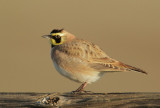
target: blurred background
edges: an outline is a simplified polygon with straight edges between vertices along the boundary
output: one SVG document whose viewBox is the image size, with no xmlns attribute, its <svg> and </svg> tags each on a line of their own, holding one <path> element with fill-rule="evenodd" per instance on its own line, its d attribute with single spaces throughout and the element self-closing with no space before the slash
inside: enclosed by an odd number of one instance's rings
<svg viewBox="0 0 160 108">
<path fill-rule="evenodd" d="M 0 0 L 0 92 L 69 92 L 78 88 L 81 84 L 72 81 L 60 75 L 53 66 L 50 55 L 50 46 L 47 40 L 42 38 L 41 35 L 49 34 L 52 29 L 58 28 L 62 28 L 74 34 L 79 38 L 82 38 L 90 41 L 98 45 L 111 57 L 123 62 L 143 69 L 149 73 L 147 75 L 136 72 L 109 73 L 104 75 L 100 80 L 86 87 L 86 90 L 97 92 L 159 92 L 160 88 L 159 84 L 160 80 L 160 73 L 159 69 L 160 61 L 160 5 L 160 0 L 101 0 L 97 1 L 89 0 L 20 0 Z"/>
</svg>

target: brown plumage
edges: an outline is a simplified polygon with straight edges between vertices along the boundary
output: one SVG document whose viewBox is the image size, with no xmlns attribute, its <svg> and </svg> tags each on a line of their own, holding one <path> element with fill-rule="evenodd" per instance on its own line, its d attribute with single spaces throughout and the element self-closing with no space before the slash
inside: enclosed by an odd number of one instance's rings
<svg viewBox="0 0 160 108">
<path fill-rule="evenodd" d="M 75 39 L 71 41 L 71 42 L 60 45 L 55 47 L 54 50 L 55 51 L 57 50 L 63 53 L 69 55 L 67 56 L 72 56 L 74 58 L 78 58 L 82 60 L 87 61 L 88 67 L 90 67 L 96 69 L 96 70 L 101 72 L 114 71 L 131 71 L 131 70 L 144 73 L 147 74 L 146 72 L 139 68 L 134 67 L 123 63 L 118 61 L 111 58 L 107 55 L 96 45 L 92 43 L 85 40 L 79 39 Z"/>
<path fill-rule="evenodd" d="M 131 71 L 135 71 L 147 74 L 146 72 L 139 68 L 134 67 L 123 63 L 111 58 L 102 50 L 96 45 L 88 41 L 80 39 L 75 38 L 75 36 L 74 35 L 67 32 L 67 31 L 60 29 L 62 30 L 53 30 L 51 33 L 51 35 L 43 36 L 48 38 L 50 38 L 51 43 L 52 47 L 51 52 L 51 57 L 56 68 L 59 73 L 64 76 L 72 80 L 84 83 L 77 90 L 77 91 L 81 91 L 86 85 L 87 83 L 91 83 L 94 82 L 100 78 L 104 73 L 109 72 L 114 72 Z M 56 39 L 57 35 L 59 37 L 59 34 L 61 38 L 59 38 L 57 39 L 61 39 L 58 44 L 57 42 Z M 54 38 L 51 37 L 54 36 Z"/>
</svg>

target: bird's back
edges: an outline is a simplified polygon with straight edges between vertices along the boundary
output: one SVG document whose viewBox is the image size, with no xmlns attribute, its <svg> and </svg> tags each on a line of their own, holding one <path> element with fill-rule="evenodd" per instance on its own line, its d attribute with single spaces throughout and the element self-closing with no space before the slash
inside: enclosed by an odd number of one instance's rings
<svg viewBox="0 0 160 108">
<path fill-rule="evenodd" d="M 71 41 L 63 44 L 61 45 L 55 46 L 54 50 L 56 51 L 57 50 L 68 55 L 69 56 L 81 58 L 87 60 L 94 58 L 99 58 L 110 57 L 105 54 L 107 53 L 102 52 L 104 51 L 100 49 L 99 46 L 96 45 L 88 41 L 80 39 L 75 39 Z"/>
</svg>

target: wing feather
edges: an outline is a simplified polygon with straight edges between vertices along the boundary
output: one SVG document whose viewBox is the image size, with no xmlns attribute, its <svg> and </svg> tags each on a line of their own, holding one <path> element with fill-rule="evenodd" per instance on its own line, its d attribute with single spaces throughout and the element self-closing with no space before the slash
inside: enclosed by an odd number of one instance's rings
<svg viewBox="0 0 160 108">
<path fill-rule="evenodd" d="M 118 71 L 116 72 L 123 71 L 131 71 L 131 70 L 139 72 L 146 74 L 147 74 L 145 71 L 139 68 L 128 65 L 118 61 L 111 58 L 101 58 L 99 59 L 93 59 L 93 60 L 90 64 L 91 67 L 100 71 Z"/>
</svg>

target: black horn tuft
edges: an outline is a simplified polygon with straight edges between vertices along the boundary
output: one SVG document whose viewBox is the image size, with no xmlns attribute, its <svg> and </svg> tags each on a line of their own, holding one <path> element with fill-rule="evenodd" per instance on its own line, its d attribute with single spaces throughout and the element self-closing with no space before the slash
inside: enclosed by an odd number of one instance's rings
<svg viewBox="0 0 160 108">
<path fill-rule="evenodd" d="M 59 33 L 63 31 L 63 29 L 54 29 L 50 32 L 53 33 Z"/>
</svg>

